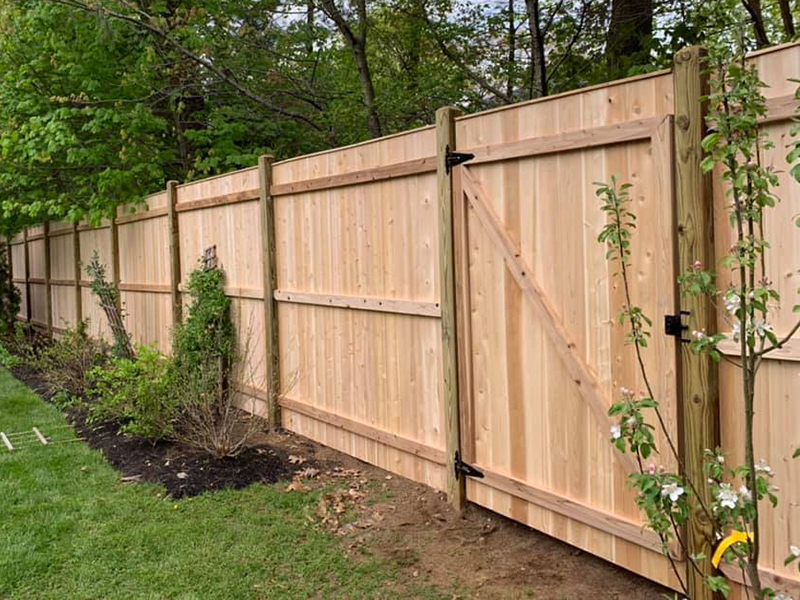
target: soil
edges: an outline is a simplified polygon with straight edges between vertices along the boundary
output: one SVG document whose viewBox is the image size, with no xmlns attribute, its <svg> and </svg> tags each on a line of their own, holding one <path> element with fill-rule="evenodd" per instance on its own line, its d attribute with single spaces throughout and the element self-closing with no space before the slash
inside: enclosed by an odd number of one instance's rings
<svg viewBox="0 0 800 600">
<path fill-rule="evenodd" d="M 253 446 L 234 459 L 217 461 L 175 444 L 155 444 L 119 435 L 115 424 L 87 425 L 82 412 L 72 409 L 66 413 L 77 432 L 93 447 L 98 448 L 128 481 L 145 481 L 163 484 L 173 497 L 183 497 L 227 487 L 242 487 L 257 482 L 289 481 L 285 493 L 322 492 L 314 514 L 309 517 L 315 527 L 324 528 L 341 539 L 344 551 L 356 562 L 376 558 L 394 566 L 399 574 L 388 584 L 403 597 L 411 597 L 407 591 L 415 583 L 435 585 L 453 592 L 453 598 L 531 598 L 553 600 L 652 600 L 674 596 L 669 591 L 630 572 L 473 504 L 461 513 L 452 509 L 443 494 L 291 433 L 280 430 L 259 435 Z M 42 380 L 34 370 L 23 366 L 13 370 L 15 376 L 46 397 Z"/>
<path fill-rule="evenodd" d="M 161 442 L 154 444 L 144 439 L 121 435 L 119 424 L 112 422 L 93 424 L 86 423 L 86 411 L 76 408 L 66 408 L 64 413 L 78 435 L 90 446 L 101 451 L 108 462 L 120 472 L 126 482 L 142 481 L 164 485 L 170 497 L 178 498 L 189 497 L 224 488 L 241 488 L 257 482 L 272 483 L 292 478 L 296 472 L 312 465 L 289 462 L 291 457 L 281 448 L 263 444 L 252 445 L 235 457 L 216 460 L 204 452 L 172 442 Z M 38 372 L 29 366 L 22 365 L 12 369 L 12 373 L 49 402 L 50 398 L 46 385 Z"/>
</svg>

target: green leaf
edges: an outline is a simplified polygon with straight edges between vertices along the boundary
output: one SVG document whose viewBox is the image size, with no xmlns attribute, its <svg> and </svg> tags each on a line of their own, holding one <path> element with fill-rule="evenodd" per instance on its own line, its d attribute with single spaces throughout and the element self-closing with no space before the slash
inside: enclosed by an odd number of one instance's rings
<svg viewBox="0 0 800 600">
<path fill-rule="evenodd" d="M 716 159 L 712 156 L 708 156 L 703 159 L 700 165 L 703 172 L 707 173 L 713 170 L 716 163 Z"/>
</svg>

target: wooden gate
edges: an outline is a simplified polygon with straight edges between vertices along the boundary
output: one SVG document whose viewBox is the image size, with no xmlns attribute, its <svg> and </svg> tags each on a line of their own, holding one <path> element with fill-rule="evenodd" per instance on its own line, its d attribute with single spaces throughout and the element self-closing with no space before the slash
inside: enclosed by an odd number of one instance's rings
<svg viewBox="0 0 800 600">
<path fill-rule="evenodd" d="M 453 170 L 454 230 L 462 460 L 480 470 L 484 477 L 467 479 L 467 499 L 671 586 L 675 583 L 656 534 L 642 529 L 643 524 L 625 477 L 636 469 L 632 455 L 618 453 L 610 442 L 611 419 L 606 413 L 623 385 L 638 392 L 643 389 L 633 353 L 617 316 L 623 305 L 621 283 L 596 239 L 605 221 L 592 183 L 616 178 L 632 184 L 632 207 L 639 225 L 633 241 L 633 299 L 653 320 L 652 341 L 645 360 L 673 435 L 676 431 L 677 342 L 663 332 L 663 315 L 676 312 L 676 244 L 672 172 L 672 117 L 668 113 L 624 121 L 624 112 L 608 125 L 570 130 L 562 115 L 558 134 L 527 137 L 518 110 L 543 109 L 530 105 L 490 115 L 494 123 L 457 122 L 458 148 L 476 154 L 473 160 Z M 580 127 L 582 115 L 575 110 L 573 120 Z"/>
</svg>

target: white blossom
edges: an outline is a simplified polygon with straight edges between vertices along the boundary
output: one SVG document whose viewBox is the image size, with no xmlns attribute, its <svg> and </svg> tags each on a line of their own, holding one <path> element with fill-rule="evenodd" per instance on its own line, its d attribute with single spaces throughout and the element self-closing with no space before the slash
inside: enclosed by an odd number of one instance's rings
<svg viewBox="0 0 800 600">
<path fill-rule="evenodd" d="M 762 338 L 766 337 L 767 333 L 772 332 L 772 327 L 762 319 L 756 318 L 753 322 L 754 328 L 757 335 Z"/>
<path fill-rule="evenodd" d="M 692 333 L 693 337 L 698 341 L 702 341 L 706 338 L 706 334 L 702 331 L 694 330 Z"/>
<path fill-rule="evenodd" d="M 779 593 L 774 596 L 774 600 L 794 600 L 793 597 L 786 594 L 780 593 Z"/>
<path fill-rule="evenodd" d="M 752 499 L 752 495 L 750 491 L 746 486 L 742 485 L 739 489 L 739 495 L 742 500 L 746 502 L 751 501 Z"/>
<path fill-rule="evenodd" d="M 684 493 L 684 489 L 676 483 L 670 483 L 662 486 L 661 495 L 665 497 L 668 496 L 672 502 L 676 502 Z"/>
<path fill-rule="evenodd" d="M 773 472 L 770 466 L 766 463 L 765 459 L 761 458 L 759 462 L 755 464 L 755 469 L 756 473 L 760 473 L 768 476 L 772 476 Z"/>
<path fill-rule="evenodd" d="M 734 341 L 739 341 L 741 332 L 741 325 L 740 321 L 738 321 L 734 323 L 732 332 Z"/>
<path fill-rule="evenodd" d="M 637 424 L 637 421 L 635 417 L 633 415 L 626 420 L 627 425 L 633 426 Z"/>
<path fill-rule="evenodd" d="M 621 429 L 619 425 L 613 425 L 611 428 L 611 433 L 612 439 L 616 440 L 620 438 L 622 434 Z"/>
<path fill-rule="evenodd" d="M 733 292 L 729 292 L 725 297 L 725 307 L 728 312 L 733 315 L 739 310 L 741 303 L 741 298 L 737 293 Z"/>
<path fill-rule="evenodd" d="M 738 501 L 738 496 L 729 483 L 722 483 L 716 498 L 721 506 L 730 509 L 736 508 Z"/>
<path fill-rule="evenodd" d="M 800 547 L 791 544 L 790 549 L 790 553 L 794 556 L 800 558 Z"/>
</svg>

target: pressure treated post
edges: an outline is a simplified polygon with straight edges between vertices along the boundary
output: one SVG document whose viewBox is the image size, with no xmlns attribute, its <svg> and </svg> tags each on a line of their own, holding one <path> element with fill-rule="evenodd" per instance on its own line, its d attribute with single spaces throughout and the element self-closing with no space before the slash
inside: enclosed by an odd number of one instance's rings
<svg viewBox="0 0 800 600">
<path fill-rule="evenodd" d="M 276 245 L 275 240 L 274 200 L 271 194 L 273 156 L 265 155 L 259 158 L 260 209 L 261 213 L 263 272 L 264 308 L 267 379 L 267 418 L 270 426 L 279 427 L 281 422 L 279 398 L 280 390 L 280 371 L 277 303 L 273 297 L 277 286 Z"/>
<path fill-rule="evenodd" d="M 182 300 L 179 287 L 181 275 L 180 250 L 179 224 L 177 208 L 177 181 L 171 180 L 167 182 L 166 192 L 169 226 L 170 279 L 170 289 L 172 309 L 172 318 L 173 332 L 182 321 Z"/>
<path fill-rule="evenodd" d="M 80 239 L 79 223 L 73 223 L 72 233 L 73 241 L 74 282 L 75 304 L 75 309 L 76 319 L 75 326 L 77 327 L 83 319 L 81 282 L 82 278 Z"/>
<path fill-rule="evenodd" d="M 51 268 L 50 245 L 50 230 L 49 223 L 45 222 L 43 226 L 44 267 L 45 301 L 45 321 L 48 334 L 52 336 L 53 332 L 52 303 Z"/>
<path fill-rule="evenodd" d="M 115 208 L 114 216 L 110 222 L 110 236 L 111 258 L 111 282 L 117 291 L 116 297 L 117 299 L 117 309 L 121 311 L 121 294 L 119 291 L 119 286 L 121 281 L 120 268 L 120 260 L 119 241 L 118 228 Z"/>
<path fill-rule="evenodd" d="M 443 384 L 445 409 L 445 433 L 446 439 L 448 496 L 451 504 L 459 510 L 464 507 L 466 498 L 464 477 L 458 477 L 455 468 L 455 454 L 460 451 L 460 418 L 457 364 L 457 346 L 455 288 L 455 271 L 453 217 L 453 189 L 452 178 L 446 166 L 447 150 L 456 150 L 455 119 L 461 112 L 453 107 L 443 107 L 436 111 L 437 150 L 437 165 L 439 216 L 440 295 L 441 317 Z"/>
<path fill-rule="evenodd" d="M 710 177 L 702 172 L 700 165 L 703 157 L 701 143 L 705 129 L 704 117 L 707 105 L 700 98 L 708 94 L 708 80 L 704 72 L 705 52 L 697 46 L 690 46 L 676 53 L 674 69 L 675 139 L 675 183 L 678 235 L 678 269 L 685 273 L 697 260 L 706 268 L 714 268 L 713 202 Z M 703 470 L 704 450 L 717 448 L 719 441 L 718 379 L 715 363 L 706 355 L 695 355 L 685 342 L 680 349 L 680 382 L 682 415 L 681 446 L 687 477 L 693 481 L 705 506 L 710 506 L 712 499 Z M 701 563 L 703 574 L 710 574 L 713 570 L 710 560 L 714 550 L 706 540 L 712 539 L 711 523 L 697 499 L 690 495 L 692 516 L 687 529 L 688 552 L 707 556 Z M 681 295 L 680 308 L 690 313 L 685 321 L 690 330 L 716 332 L 716 320 L 712 304 L 706 296 Z M 695 600 L 710 600 L 713 596 L 704 583 L 703 576 L 689 566 L 687 574 L 689 597 Z"/>
<path fill-rule="evenodd" d="M 23 230 L 24 262 L 25 296 L 26 321 L 30 324 L 31 318 L 31 310 L 30 275 L 30 260 L 28 240 L 28 230 L 26 226 Z"/>
</svg>

